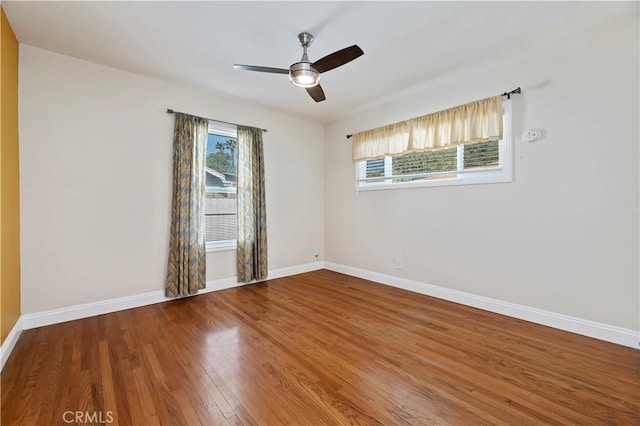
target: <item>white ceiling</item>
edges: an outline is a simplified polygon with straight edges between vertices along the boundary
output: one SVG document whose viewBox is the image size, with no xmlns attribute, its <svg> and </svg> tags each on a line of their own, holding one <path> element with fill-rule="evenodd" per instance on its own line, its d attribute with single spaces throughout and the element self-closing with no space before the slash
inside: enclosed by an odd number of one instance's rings
<svg viewBox="0 0 640 426">
<path fill-rule="evenodd" d="M 257 103 L 319 122 L 328 122 L 419 87 L 456 70 L 501 58 L 586 28 L 638 14 L 638 3 L 466 2 L 60 2 L 55 1 L 37 2 L 3 1 L 3 6 L 19 42 L 136 73 L 185 83 Z M 342 67 L 323 74 L 321 83 L 328 99 L 316 104 L 303 89 L 292 86 L 287 76 L 234 70 L 233 64 L 238 63 L 285 68 L 300 58 L 302 51 L 295 36 L 302 31 L 308 31 L 317 36 L 308 53 L 312 61 L 349 45 L 358 44 L 366 54 Z"/>
</svg>

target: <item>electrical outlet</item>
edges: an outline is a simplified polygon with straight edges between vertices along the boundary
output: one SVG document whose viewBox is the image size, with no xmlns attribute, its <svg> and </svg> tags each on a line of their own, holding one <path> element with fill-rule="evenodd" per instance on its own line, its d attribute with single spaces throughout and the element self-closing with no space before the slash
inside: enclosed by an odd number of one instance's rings
<svg viewBox="0 0 640 426">
<path fill-rule="evenodd" d="M 401 258 L 396 258 L 395 268 L 399 270 L 402 269 L 403 269 L 403 259 Z"/>
</svg>

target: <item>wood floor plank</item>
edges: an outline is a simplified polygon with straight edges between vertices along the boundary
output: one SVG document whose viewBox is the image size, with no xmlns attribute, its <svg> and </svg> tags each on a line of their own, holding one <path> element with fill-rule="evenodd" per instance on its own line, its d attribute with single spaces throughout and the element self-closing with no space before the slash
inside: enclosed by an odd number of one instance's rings
<svg viewBox="0 0 640 426">
<path fill-rule="evenodd" d="M 146 425 L 150 424 L 193 425 L 349 425 L 575 424 L 640 425 L 640 351 L 592 339 L 325 270 L 319 271 L 26 331 L 21 336 L 1 375 L 1 425 L 35 425 L 64 424 L 64 413 L 80 411 L 86 424 Z"/>
<path fill-rule="evenodd" d="M 106 418 L 107 411 L 111 412 L 110 418 L 112 419 L 114 424 L 119 424 L 117 411 L 112 410 L 117 406 L 116 391 L 114 384 L 114 378 L 111 365 L 112 362 L 107 340 L 103 338 L 99 342 L 100 370 L 104 395 L 104 403 L 103 405 Z"/>
</svg>

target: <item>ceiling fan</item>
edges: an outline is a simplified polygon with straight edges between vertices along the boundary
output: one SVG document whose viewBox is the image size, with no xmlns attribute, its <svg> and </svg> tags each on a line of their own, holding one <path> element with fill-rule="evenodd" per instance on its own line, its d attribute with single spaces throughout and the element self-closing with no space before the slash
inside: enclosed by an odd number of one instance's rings
<svg viewBox="0 0 640 426">
<path fill-rule="evenodd" d="M 317 103 L 326 100 L 323 89 L 319 84 L 320 74 L 346 64 L 364 54 L 361 48 L 357 45 L 353 45 L 332 53 L 312 63 L 307 56 L 307 49 L 314 39 L 313 35 L 307 32 L 302 32 L 298 35 L 298 39 L 303 49 L 303 55 L 299 62 L 294 63 L 287 69 L 248 65 L 234 64 L 235 69 L 281 74 L 288 74 L 291 81 L 296 86 L 305 88 L 309 94 Z"/>
</svg>

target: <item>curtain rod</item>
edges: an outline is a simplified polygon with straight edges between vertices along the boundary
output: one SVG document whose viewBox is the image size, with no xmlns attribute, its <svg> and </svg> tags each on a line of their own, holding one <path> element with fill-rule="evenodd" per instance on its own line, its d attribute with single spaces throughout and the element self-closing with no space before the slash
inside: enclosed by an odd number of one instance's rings
<svg viewBox="0 0 640 426">
<path fill-rule="evenodd" d="M 208 120 L 215 121 L 222 123 L 229 124 L 237 126 L 240 124 L 219 120 L 210 118 L 204 117 L 202 117 Z M 169 108 L 165 111 L 170 114 L 178 113 L 182 113 L 183 112 L 177 111 L 172 110 L 174 109 L 169 109 Z M 268 130 L 266 129 L 259 129 L 262 130 L 264 132 L 268 132 Z M 246 126 L 249 127 L 253 127 L 251 126 Z M 183 113 L 183 114 L 187 114 L 185 113 Z"/>
<path fill-rule="evenodd" d="M 511 97 L 511 95 L 518 94 L 522 94 L 521 89 L 522 88 L 518 87 L 517 88 L 509 92 L 505 92 L 500 96 L 507 96 L 508 99 L 512 98 Z M 353 134 L 350 134 L 346 135 L 346 138 L 349 139 L 353 136 Z"/>
</svg>

